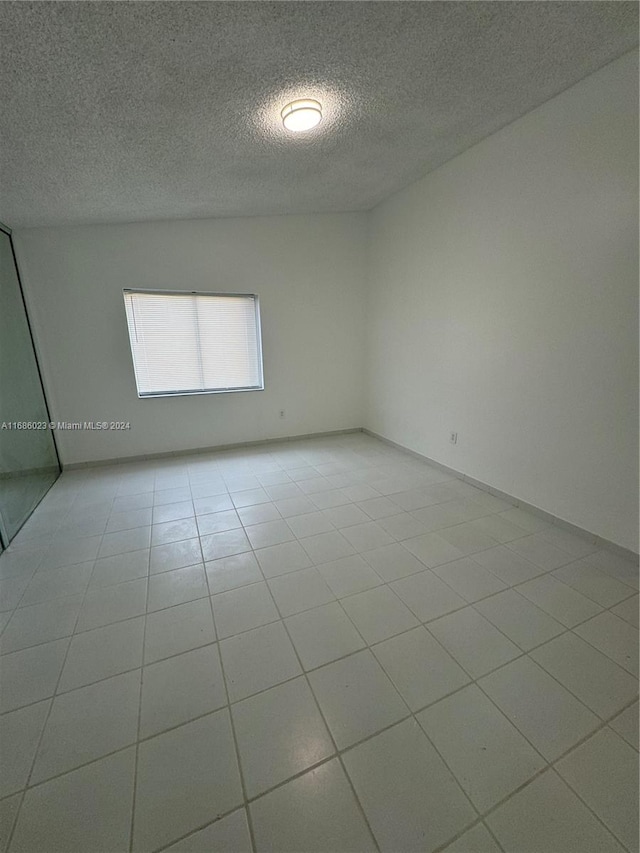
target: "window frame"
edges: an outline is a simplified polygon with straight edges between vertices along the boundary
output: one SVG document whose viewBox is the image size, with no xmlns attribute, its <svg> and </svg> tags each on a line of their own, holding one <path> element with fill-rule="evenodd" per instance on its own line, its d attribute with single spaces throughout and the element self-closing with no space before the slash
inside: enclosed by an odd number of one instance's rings
<svg viewBox="0 0 640 853">
<path fill-rule="evenodd" d="M 260 391 L 264 391 L 264 370 L 259 296 L 255 293 L 200 291 L 169 289 L 135 288 L 123 288 L 123 297 L 125 308 L 125 319 L 132 365 L 138 399 L 145 399 L 167 397 L 192 396 Z M 234 388 L 148 392 L 141 392 L 139 386 L 133 347 L 132 345 L 127 307 L 127 294 L 138 294 L 136 293 L 153 295 L 204 296 L 238 298 L 251 298 L 254 302 L 256 339 L 258 360 L 259 378 L 259 385 Z"/>
</svg>

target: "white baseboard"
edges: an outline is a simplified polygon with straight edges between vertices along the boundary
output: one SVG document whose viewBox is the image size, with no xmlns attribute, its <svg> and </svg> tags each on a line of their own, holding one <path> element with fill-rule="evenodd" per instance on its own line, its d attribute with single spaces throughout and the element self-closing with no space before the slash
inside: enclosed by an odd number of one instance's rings
<svg viewBox="0 0 640 853">
<path fill-rule="evenodd" d="M 433 459 L 403 446 L 367 428 L 363 428 L 362 432 L 434 466 L 455 477 L 468 483 L 533 514 L 552 524 L 584 538 L 595 545 L 609 549 L 625 559 L 638 560 L 640 556 L 632 550 L 597 535 L 547 511 L 456 470 Z"/>
<path fill-rule="evenodd" d="M 217 452 L 222 452 L 237 449 L 260 446 L 285 442 L 293 442 L 313 438 L 325 437 L 364 432 L 361 427 L 287 436 L 250 441 L 172 451 L 121 457 L 117 457 L 91 461 L 63 464 L 61 468 L 65 471 L 142 461 L 152 461 L 156 459 L 178 458 L 186 456 Z"/>
</svg>

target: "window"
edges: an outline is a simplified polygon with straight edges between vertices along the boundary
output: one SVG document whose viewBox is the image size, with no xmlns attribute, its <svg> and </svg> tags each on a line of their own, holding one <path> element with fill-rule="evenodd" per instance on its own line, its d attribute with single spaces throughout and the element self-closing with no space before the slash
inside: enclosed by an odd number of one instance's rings
<svg viewBox="0 0 640 853">
<path fill-rule="evenodd" d="M 256 390 L 263 389 L 262 361 L 258 299 L 255 295 L 136 290 L 124 289 L 124 296 L 134 369 L 139 397 Z"/>
</svg>

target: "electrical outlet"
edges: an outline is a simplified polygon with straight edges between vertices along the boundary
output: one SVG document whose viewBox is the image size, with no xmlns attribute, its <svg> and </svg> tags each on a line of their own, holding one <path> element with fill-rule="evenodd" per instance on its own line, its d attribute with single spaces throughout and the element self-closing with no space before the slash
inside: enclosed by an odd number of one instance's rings
<svg viewBox="0 0 640 853">
<path fill-rule="evenodd" d="M 458 433 L 456 432 L 451 432 L 450 435 L 450 443 L 455 444 L 457 444 L 458 438 Z"/>
<path fill-rule="evenodd" d="M 279 415 L 280 419 L 284 419 L 285 417 L 285 410 L 280 410 Z"/>
</svg>

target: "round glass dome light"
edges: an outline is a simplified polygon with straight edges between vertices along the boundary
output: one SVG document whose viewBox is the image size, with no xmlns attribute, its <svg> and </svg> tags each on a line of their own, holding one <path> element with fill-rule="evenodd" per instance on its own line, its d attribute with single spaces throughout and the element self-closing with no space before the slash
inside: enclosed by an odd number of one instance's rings
<svg viewBox="0 0 640 853">
<path fill-rule="evenodd" d="M 286 105 L 281 112 L 282 120 L 285 128 L 292 132 L 302 132 L 310 130 L 318 125 L 322 119 L 322 106 L 318 101 L 311 99 L 301 99 L 292 102 Z"/>
</svg>

